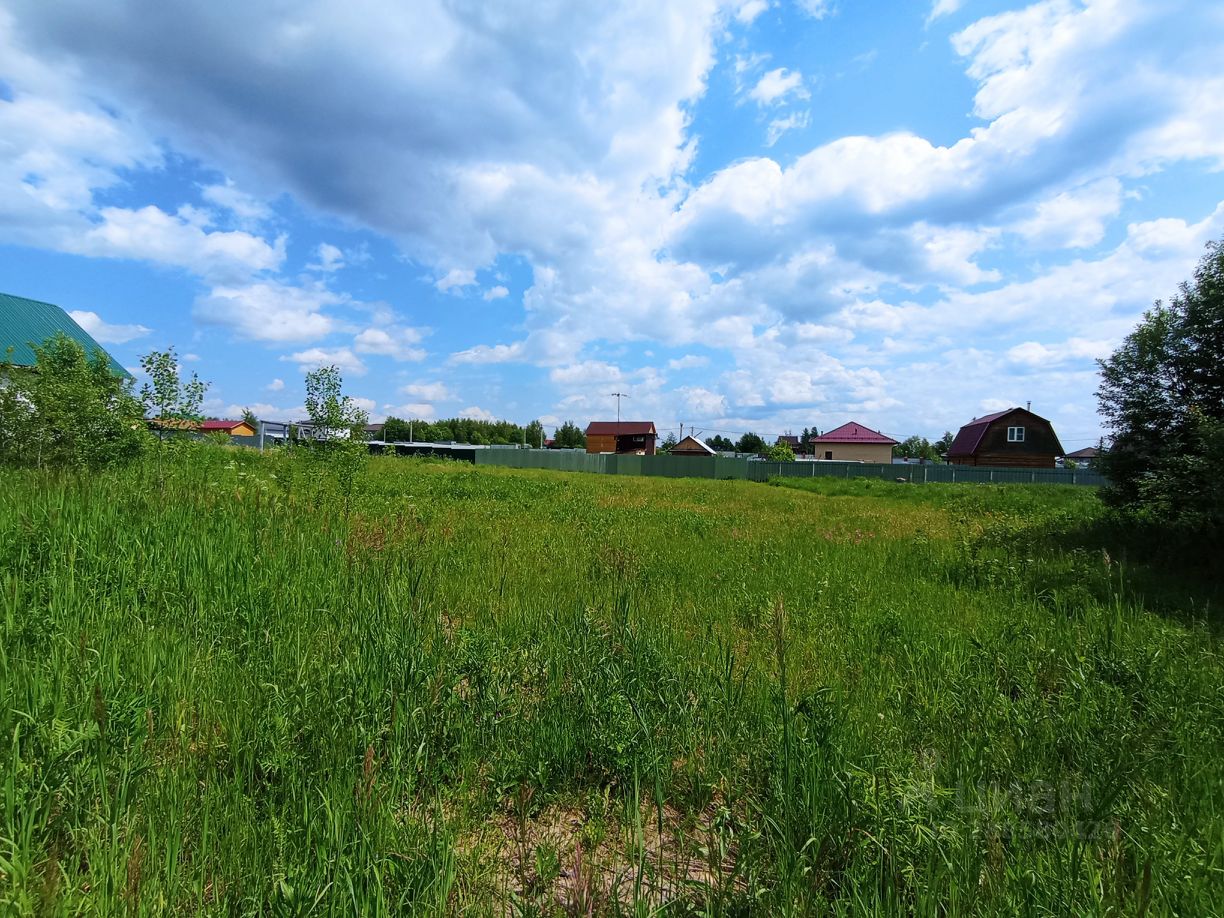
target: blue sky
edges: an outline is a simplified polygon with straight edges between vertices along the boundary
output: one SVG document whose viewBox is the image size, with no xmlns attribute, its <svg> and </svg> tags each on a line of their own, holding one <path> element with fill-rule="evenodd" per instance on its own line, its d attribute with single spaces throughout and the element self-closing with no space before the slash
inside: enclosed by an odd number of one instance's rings
<svg viewBox="0 0 1224 918">
<path fill-rule="evenodd" d="M 293 5 L 0 0 L 0 290 L 62 304 L 126 365 L 171 343 L 210 384 L 208 412 L 224 417 L 249 406 L 267 419 L 299 416 L 304 371 L 333 362 L 371 415 L 591 421 L 614 413 L 613 391 L 630 392 L 625 414 L 711 432 L 775 434 L 856 420 L 894 435 L 937 435 L 987 411 L 1031 401 L 1072 450 L 1097 440 L 1094 359 L 1108 354 L 1154 299 L 1171 296 L 1224 225 L 1224 4 L 1171 0 L 1055 0 L 1032 4 L 979 0 L 680 0 L 617 4 L 314 0 Z"/>
</svg>

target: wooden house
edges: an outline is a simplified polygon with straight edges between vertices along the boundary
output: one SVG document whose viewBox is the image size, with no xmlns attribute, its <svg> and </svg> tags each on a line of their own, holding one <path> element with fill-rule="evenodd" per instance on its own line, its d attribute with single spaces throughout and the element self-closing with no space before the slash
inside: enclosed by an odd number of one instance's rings
<svg viewBox="0 0 1224 918">
<path fill-rule="evenodd" d="M 814 457 L 818 460 L 847 461 L 887 464 L 892 463 L 892 449 L 898 442 L 857 422 L 851 421 L 822 435 L 810 438 L 809 442 L 813 450 Z"/>
<path fill-rule="evenodd" d="M 951 464 L 1000 467 L 1054 468 L 1056 457 L 1065 454 L 1050 421 L 1026 409 L 1016 407 L 975 419 L 961 428 L 948 451 L 947 458 Z"/>
<path fill-rule="evenodd" d="M 716 451 L 702 440 L 692 435 L 687 435 L 669 450 L 669 455 L 676 456 L 703 457 L 709 457 L 717 455 Z"/>
<path fill-rule="evenodd" d="M 655 455 L 656 449 L 657 431 L 652 421 L 604 421 L 590 423 L 585 431 L 586 439 L 586 453 L 602 453 Z"/>
<path fill-rule="evenodd" d="M 232 436 L 244 436 L 248 437 L 255 436 L 257 431 L 252 425 L 244 420 L 229 420 L 209 419 L 200 423 L 197 428 L 201 433 L 210 434 L 220 433 Z"/>
</svg>

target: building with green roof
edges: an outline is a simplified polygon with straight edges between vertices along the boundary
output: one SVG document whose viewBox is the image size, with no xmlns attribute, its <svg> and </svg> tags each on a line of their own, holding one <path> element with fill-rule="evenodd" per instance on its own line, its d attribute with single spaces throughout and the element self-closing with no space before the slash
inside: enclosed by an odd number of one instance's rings
<svg viewBox="0 0 1224 918">
<path fill-rule="evenodd" d="M 0 292 L 0 366 L 34 367 L 37 361 L 32 345 L 39 345 L 59 332 L 82 345 L 89 356 L 100 350 L 106 357 L 113 372 L 131 379 L 131 374 L 122 366 L 62 308 L 52 304 Z"/>
</svg>

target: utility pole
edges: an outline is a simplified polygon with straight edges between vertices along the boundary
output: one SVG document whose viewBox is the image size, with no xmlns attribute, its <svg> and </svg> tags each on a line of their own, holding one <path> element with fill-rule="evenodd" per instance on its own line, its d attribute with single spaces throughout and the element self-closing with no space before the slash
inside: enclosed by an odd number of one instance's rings
<svg viewBox="0 0 1224 918">
<path fill-rule="evenodd" d="M 619 440 L 620 432 L 619 426 L 621 417 L 620 404 L 621 399 L 630 397 L 627 393 L 615 392 L 609 394 L 617 399 L 617 415 L 615 440 Z M 616 444 L 614 444 L 614 454 L 616 451 Z"/>
<path fill-rule="evenodd" d="M 413 420 L 410 418 L 409 422 L 410 432 L 409 442 L 415 442 L 413 436 Z"/>
<path fill-rule="evenodd" d="M 680 421 L 679 428 L 679 439 L 682 440 L 684 439 L 683 429 L 684 427 L 684 423 Z"/>
</svg>

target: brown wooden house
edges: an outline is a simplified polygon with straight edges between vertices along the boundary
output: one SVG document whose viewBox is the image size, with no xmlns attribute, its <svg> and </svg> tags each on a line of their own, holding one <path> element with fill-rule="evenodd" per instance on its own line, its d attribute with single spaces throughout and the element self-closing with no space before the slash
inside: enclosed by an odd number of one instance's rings
<svg viewBox="0 0 1224 918">
<path fill-rule="evenodd" d="M 1054 468 L 1056 456 L 1063 455 L 1063 449 L 1050 422 L 1024 408 L 1013 408 L 975 419 L 961 428 L 948 451 L 947 458 L 950 464 L 1001 467 Z"/>
<path fill-rule="evenodd" d="M 673 456 L 708 457 L 717 455 L 716 451 L 702 440 L 689 434 L 678 442 L 668 453 Z"/>
<path fill-rule="evenodd" d="M 655 455 L 656 449 L 657 431 L 652 421 L 603 421 L 590 423 L 585 432 L 587 453 L 605 453 Z"/>
</svg>

